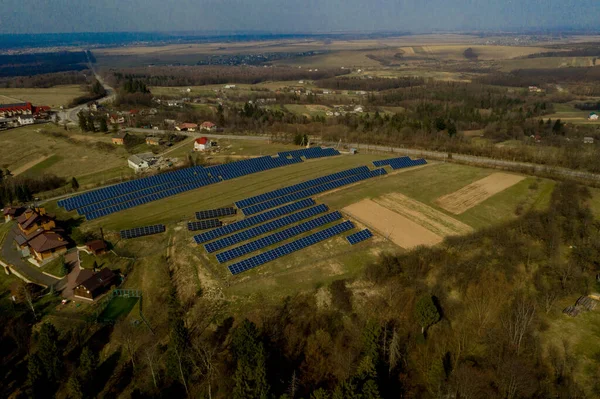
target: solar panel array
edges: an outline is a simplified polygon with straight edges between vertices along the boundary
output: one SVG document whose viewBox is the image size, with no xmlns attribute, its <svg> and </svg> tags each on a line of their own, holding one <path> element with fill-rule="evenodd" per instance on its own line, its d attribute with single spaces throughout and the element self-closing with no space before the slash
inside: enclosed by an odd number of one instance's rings
<svg viewBox="0 0 600 399">
<path fill-rule="evenodd" d="M 213 166 L 205 168 L 205 171 L 214 177 L 219 177 L 223 180 L 227 180 L 244 176 L 254 173 L 292 164 L 301 163 L 302 159 L 296 158 L 290 159 L 278 157 L 264 156 L 263 157 L 248 159 L 234 162 L 226 164 Z"/>
<path fill-rule="evenodd" d="M 196 219 L 199 220 L 210 219 L 235 215 L 237 212 L 236 208 L 230 207 L 228 208 L 222 208 L 210 210 L 200 211 L 195 213 Z"/>
<path fill-rule="evenodd" d="M 326 205 L 321 204 L 281 218 L 272 221 L 240 232 L 220 239 L 213 242 L 208 243 L 204 245 L 205 249 L 208 253 L 212 253 L 222 249 L 236 244 L 259 236 L 278 229 L 325 212 L 329 209 Z"/>
<path fill-rule="evenodd" d="M 362 166 L 310 180 L 291 186 L 286 187 L 242 200 L 235 203 L 238 208 L 245 208 L 256 204 L 262 202 L 293 193 L 308 188 L 353 175 L 369 172 L 369 168 L 365 166 Z"/>
<path fill-rule="evenodd" d="M 395 170 L 404 168 L 427 164 L 427 163 L 424 159 L 420 159 L 412 160 L 407 156 L 403 157 L 389 159 L 374 161 L 373 164 L 374 166 L 379 167 L 389 165 Z"/>
<path fill-rule="evenodd" d="M 276 259 L 318 243 L 354 228 L 353 222 L 346 221 L 334 226 L 299 239 L 263 253 L 246 259 L 231 265 L 228 268 L 233 275 L 238 274 Z"/>
<path fill-rule="evenodd" d="M 370 230 L 366 229 L 348 236 L 347 237 L 348 242 L 352 245 L 354 245 L 367 239 L 373 236 L 373 235 Z"/>
<path fill-rule="evenodd" d="M 158 225 L 139 227 L 135 228 L 126 230 L 121 230 L 120 235 L 122 239 L 127 239 L 139 237 L 156 234 L 166 231 L 165 225 L 160 224 Z"/>
<path fill-rule="evenodd" d="M 285 204 L 294 201 L 309 197 L 347 185 L 362 181 L 370 178 L 387 174 L 387 172 L 383 169 L 377 169 L 365 173 L 361 173 L 316 186 L 315 186 L 264 202 L 259 203 L 250 207 L 242 208 L 242 211 L 246 216 L 253 215 L 271 208 Z"/>
<path fill-rule="evenodd" d="M 216 256 L 219 263 L 224 263 L 249 253 L 262 249 L 304 233 L 333 222 L 342 218 L 340 211 L 336 211 L 320 217 L 272 234 L 232 249 L 221 253 Z"/>
<path fill-rule="evenodd" d="M 117 204 L 106 208 L 95 211 L 85 215 L 87 220 L 91 220 L 117 212 L 123 210 L 127 209 L 171 196 L 197 188 L 205 186 L 213 183 L 204 181 L 199 181 L 195 183 L 185 186 L 181 186 L 159 192 L 143 197 L 134 199 L 134 200 Z"/>
<path fill-rule="evenodd" d="M 201 166 L 196 166 L 175 171 L 138 179 L 95 190 L 69 198 L 58 201 L 58 205 L 69 211 L 91 204 L 137 191 L 147 188 L 163 185 L 168 185 L 175 181 L 194 178 L 202 178 L 206 179 L 210 177 Z"/>
<path fill-rule="evenodd" d="M 311 148 L 280 152 L 278 154 L 279 157 L 284 158 L 292 157 L 293 158 L 298 158 L 303 157 L 307 159 L 311 159 L 332 156 L 340 155 L 339 151 L 332 148 L 311 147 Z"/>
<path fill-rule="evenodd" d="M 197 244 L 201 244 L 215 239 L 262 223 L 299 210 L 315 205 L 315 201 L 311 199 L 307 199 L 278 208 L 272 210 L 259 215 L 253 216 L 204 233 L 194 236 L 194 239 Z"/>
<path fill-rule="evenodd" d="M 210 220 L 205 220 L 194 222 L 188 222 L 188 230 L 191 231 L 205 230 L 215 228 L 222 226 L 222 222 L 220 220 L 216 219 L 208 219 Z"/>
</svg>

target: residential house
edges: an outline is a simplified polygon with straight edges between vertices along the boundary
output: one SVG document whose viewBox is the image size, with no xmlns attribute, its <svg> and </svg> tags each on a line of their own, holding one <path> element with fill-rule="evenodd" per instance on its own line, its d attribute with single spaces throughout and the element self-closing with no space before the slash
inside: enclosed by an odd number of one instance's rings
<svg viewBox="0 0 600 399">
<path fill-rule="evenodd" d="M 90 274 L 90 271 L 83 269 L 77 279 L 78 284 L 74 290 L 74 294 L 75 298 L 78 298 L 92 301 L 107 291 L 112 286 L 118 284 L 118 275 L 108 268 L 103 268 L 100 272 Z"/>
<path fill-rule="evenodd" d="M 160 145 L 160 139 L 156 137 L 148 136 L 150 137 L 146 137 L 146 144 L 150 146 L 156 146 Z"/>
<path fill-rule="evenodd" d="M 194 143 L 194 151 L 206 151 L 208 147 L 209 148 L 211 144 L 207 137 L 202 137 L 197 139 L 196 139 Z"/>
<path fill-rule="evenodd" d="M 135 109 L 133 109 L 129 111 L 129 113 L 130 117 L 134 117 L 138 115 L 139 113 L 140 115 L 140 111 Z"/>
<path fill-rule="evenodd" d="M 593 144 L 594 142 L 594 138 L 592 137 L 584 137 L 583 139 L 583 143 L 586 144 Z"/>
<path fill-rule="evenodd" d="M 34 118 L 32 115 L 28 115 L 24 114 L 25 115 L 20 115 L 16 118 L 18 122 L 21 126 L 34 124 Z"/>
<path fill-rule="evenodd" d="M 236 85 L 225 85 L 224 88 L 227 89 L 232 89 L 236 88 Z"/>
<path fill-rule="evenodd" d="M 25 208 L 8 206 L 3 209 L 3 215 L 6 223 L 10 222 L 18 217 L 23 213 L 24 209 Z"/>
<path fill-rule="evenodd" d="M 40 228 L 46 231 L 56 228 L 56 224 L 53 217 L 47 214 L 45 208 L 38 208 L 32 209 L 27 209 L 16 219 L 18 223 L 18 227 L 21 233 L 27 235 L 31 233 Z"/>
<path fill-rule="evenodd" d="M 598 121 L 599 119 L 599 115 L 594 112 L 590 113 L 590 114 L 588 118 L 588 120 L 593 121 Z"/>
<path fill-rule="evenodd" d="M 182 131 L 194 132 L 198 129 L 198 125 L 194 123 L 183 123 L 175 128 L 177 129 L 175 130 Z"/>
<path fill-rule="evenodd" d="M 362 113 L 363 111 L 363 107 L 361 106 L 357 106 L 354 108 L 354 112 L 357 113 Z"/>
<path fill-rule="evenodd" d="M 109 116 L 109 120 L 111 124 L 121 124 L 125 123 L 125 118 L 122 116 L 116 115 L 114 114 Z"/>
<path fill-rule="evenodd" d="M 53 231 L 44 231 L 28 242 L 30 247 L 32 256 L 39 262 L 45 262 L 56 258 L 66 253 L 67 251 L 68 242 L 59 234 Z"/>
<path fill-rule="evenodd" d="M 102 240 L 94 240 L 85 244 L 85 246 L 86 250 L 95 255 L 102 255 L 106 253 L 107 251 L 107 247 L 106 243 Z"/>
<path fill-rule="evenodd" d="M 155 160 L 156 160 L 154 154 L 150 153 L 143 153 L 141 154 L 137 154 L 133 155 L 128 158 L 128 163 L 129 167 L 133 169 L 136 173 L 143 171 L 147 169 L 154 164 Z"/>
<path fill-rule="evenodd" d="M 125 140 L 128 135 L 126 132 L 124 132 L 117 134 L 118 135 L 112 137 L 112 143 L 116 145 L 123 145 L 125 144 Z"/>
<path fill-rule="evenodd" d="M 201 124 L 201 130 L 211 131 L 215 131 L 217 130 L 217 126 L 213 123 L 209 121 L 206 121 Z"/>
</svg>

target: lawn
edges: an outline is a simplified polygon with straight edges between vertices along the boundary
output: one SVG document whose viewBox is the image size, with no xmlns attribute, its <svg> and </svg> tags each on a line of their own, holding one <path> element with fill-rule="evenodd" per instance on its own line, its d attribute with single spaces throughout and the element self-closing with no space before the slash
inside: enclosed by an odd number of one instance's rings
<svg viewBox="0 0 600 399">
<path fill-rule="evenodd" d="M 0 149 L 0 166 L 5 167 L 12 171 L 19 170 L 23 173 L 37 175 L 44 173 L 48 173 L 67 178 L 84 175 L 93 174 L 111 168 L 128 166 L 126 160 L 129 155 L 124 148 L 117 148 L 113 150 L 100 149 L 94 146 L 93 139 L 96 135 L 89 135 L 90 139 L 84 140 L 78 131 L 67 132 L 65 136 L 65 131 L 51 124 L 47 124 L 42 127 L 30 126 L 0 132 L 0 141 L 3 145 Z M 53 131 L 57 135 L 52 135 Z"/>
<path fill-rule="evenodd" d="M 0 89 L 0 103 L 9 103 L 18 100 L 17 102 L 30 102 L 36 105 L 46 105 L 56 109 L 62 106 L 67 106 L 73 99 L 87 93 L 78 85 L 63 85 L 50 88 L 6 88 Z"/>
<path fill-rule="evenodd" d="M 116 321 L 127 316 L 135 306 L 138 302 L 138 298 L 115 296 L 117 297 L 112 298 L 107 306 L 104 310 L 99 316 L 99 320 Z"/>
<path fill-rule="evenodd" d="M 52 275 L 56 277 L 61 278 L 65 276 L 64 272 L 63 271 L 63 259 L 64 258 L 60 257 L 56 259 L 45 265 L 40 268 L 41 271 Z"/>
<path fill-rule="evenodd" d="M 592 125 L 596 125 L 600 126 L 600 122 L 596 121 L 589 121 L 588 118 L 591 111 L 586 111 L 580 110 L 576 108 L 571 104 L 565 103 L 567 104 L 554 104 L 555 113 L 546 116 L 544 120 L 550 119 L 554 121 L 558 119 L 565 123 L 580 124 Z"/>
</svg>

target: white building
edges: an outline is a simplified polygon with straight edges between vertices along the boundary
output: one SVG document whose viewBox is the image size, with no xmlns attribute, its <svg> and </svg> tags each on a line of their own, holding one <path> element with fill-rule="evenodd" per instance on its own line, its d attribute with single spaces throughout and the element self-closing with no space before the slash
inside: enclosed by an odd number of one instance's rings
<svg viewBox="0 0 600 399">
<path fill-rule="evenodd" d="M 20 125 L 24 126 L 25 125 L 29 125 L 34 124 L 34 120 L 33 116 L 29 115 L 19 115 L 17 119 Z"/>
<path fill-rule="evenodd" d="M 211 144 L 207 137 L 202 137 L 197 139 L 196 139 L 194 143 L 194 151 L 205 151 Z"/>
<path fill-rule="evenodd" d="M 599 118 L 598 114 L 592 112 L 592 114 L 591 112 L 588 118 L 591 121 L 598 121 L 599 119 Z"/>
<path fill-rule="evenodd" d="M 151 153 L 142 153 L 133 155 L 128 158 L 128 163 L 129 167 L 133 169 L 136 173 L 143 171 L 147 169 L 154 163 L 155 159 L 154 155 Z"/>
</svg>

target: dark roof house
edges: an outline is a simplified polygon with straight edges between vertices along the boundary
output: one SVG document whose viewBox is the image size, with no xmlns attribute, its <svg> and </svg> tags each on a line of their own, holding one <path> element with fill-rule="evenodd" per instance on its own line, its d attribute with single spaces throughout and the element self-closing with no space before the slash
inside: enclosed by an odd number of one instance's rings
<svg viewBox="0 0 600 399">
<path fill-rule="evenodd" d="M 89 270 L 81 270 L 80 275 L 82 277 L 78 277 L 78 281 L 81 281 L 75 289 L 74 293 L 76 297 L 92 300 L 100 295 L 113 285 L 116 284 L 118 276 L 111 270 L 107 268 L 103 268 L 100 272 L 92 274 L 89 278 Z"/>
</svg>

